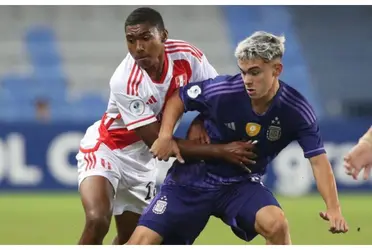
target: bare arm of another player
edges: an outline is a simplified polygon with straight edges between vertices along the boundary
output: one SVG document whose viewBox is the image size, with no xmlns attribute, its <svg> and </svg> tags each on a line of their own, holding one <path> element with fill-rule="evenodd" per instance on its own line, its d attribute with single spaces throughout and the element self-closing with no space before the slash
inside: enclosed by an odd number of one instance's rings
<svg viewBox="0 0 372 250">
<path fill-rule="evenodd" d="M 363 179 L 366 180 L 369 178 L 371 172 L 372 166 L 372 126 L 359 140 L 358 144 L 353 147 L 349 153 L 345 156 L 344 160 L 344 164 L 346 169 L 346 173 L 351 176 L 356 180 L 360 172 L 364 169 Z"/>
</svg>

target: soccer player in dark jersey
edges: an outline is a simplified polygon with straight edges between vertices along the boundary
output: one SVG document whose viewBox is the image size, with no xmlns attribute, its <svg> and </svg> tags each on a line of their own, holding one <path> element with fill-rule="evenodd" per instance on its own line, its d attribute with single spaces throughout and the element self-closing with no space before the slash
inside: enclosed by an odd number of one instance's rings
<svg viewBox="0 0 372 250">
<path fill-rule="evenodd" d="M 288 223 L 283 211 L 273 194 L 261 183 L 261 178 L 265 173 L 267 165 L 292 141 L 298 141 L 304 152 L 304 156 L 310 160 L 317 186 L 326 206 L 326 211 L 319 214 L 322 218 L 329 221 L 329 230 L 333 233 L 343 233 L 348 231 L 348 226 L 342 215 L 333 172 L 325 152 L 316 117 L 311 106 L 301 94 L 279 79 L 283 66 L 281 60 L 284 53 L 284 38 L 265 32 L 256 32 L 238 45 L 235 52 L 241 73 L 233 76 L 219 76 L 213 79 L 188 84 L 180 89 L 178 94 L 172 96 L 166 106 L 158 139 L 153 144 L 151 150 L 154 155 L 163 161 L 174 155 L 179 155 L 179 150 L 176 142 L 172 136 L 174 126 L 183 112 L 197 110 L 204 116 L 206 129 L 212 144 L 226 143 L 234 141 L 256 141 L 256 163 L 247 165 L 245 170 L 239 167 L 220 160 L 188 161 L 182 164 L 177 161 L 169 171 L 166 179 L 159 193 L 142 215 L 138 227 L 127 244 L 192 244 L 206 224 L 210 216 L 218 217 L 231 227 L 234 233 L 243 240 L 250 241 L 258 234 L 262 235 L 268 244 L 291 244 Z"/>
</svg>

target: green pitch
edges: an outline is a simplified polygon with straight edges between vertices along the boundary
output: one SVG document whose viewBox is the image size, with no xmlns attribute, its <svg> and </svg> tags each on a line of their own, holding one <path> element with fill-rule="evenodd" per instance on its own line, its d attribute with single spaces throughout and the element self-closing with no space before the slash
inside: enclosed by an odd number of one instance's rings
<svg viewBox="0 0 372 250">
<path fill-rule="evenodd" d="M 76 244 L 83 228 L 84 216 L 78 195 L 68 194 L 1 194 L 0 199 L 0 244 Z M 372 244 L 372 195 L 342 195 L 340 199 L 343 206 L 343 211 L 351 230 L 345 235 L 333 235 L 327 231 L 327 223 L 323 221 L 318 214 L 324 207 L 321 197 L 313 196 L 298 198 L 288 198 L 278 197 L 287 215 L 290 225 L 292 239 L 294 244 Z M 195 244 L 248 244 L 235 237 L 229 228 L 217 219 L 212 218 L 204 231 L 197 240 Z M 115 234 L 113 223 L 110 232 L 104 243 L 109 245 Z M 251 244 L 263 244 L 264 242 L 261 237 L 257 237 Z"/>
</svg>

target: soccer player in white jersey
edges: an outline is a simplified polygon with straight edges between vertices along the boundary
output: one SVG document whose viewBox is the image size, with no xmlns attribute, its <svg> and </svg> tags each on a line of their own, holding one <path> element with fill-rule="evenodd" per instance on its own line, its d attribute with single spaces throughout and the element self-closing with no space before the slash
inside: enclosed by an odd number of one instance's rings
<svg viewBox="0 0 372 250">
<path fill-rule="evenodd" d="M 126 39 L 129 53 L 117 68 L 110 81 L 110 97 L 107 110 L 101 119 L 88 128 L 85 135 L 80 144 L 80 150 L 76 157 L 78 162 L 78 174 L 79 188 L 86 218 L 85 227 L 78 244 L 101 244 L 109 229 L 111 218 L 115 214 L 117 230 L 116 244 L 124 244 L 129 238 L 136 226 L 139 216 L 154 196 L 157 167 L 162 167 L 153 158 L 148 149 L 157 138 L 160 126 L 161 113 L 165 103 L 175 90 L 191 81 L 195 82 L 217 77 L 217 72 L 209 63 L 206 57 L 199 49 L 184 41 L 168 39 L 168 34 L 160 14 L 151 8 L 138 8 L 129 15 L 125 23 Z M 184 150 L 195 150 L 185 146 Z"/>
</svg>

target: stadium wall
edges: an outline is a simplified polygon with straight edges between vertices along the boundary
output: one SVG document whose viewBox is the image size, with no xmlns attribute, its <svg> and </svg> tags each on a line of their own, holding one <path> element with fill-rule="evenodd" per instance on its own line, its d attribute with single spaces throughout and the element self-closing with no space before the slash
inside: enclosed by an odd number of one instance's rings
<svg viewBox="0 0 372 250">
<path fill-rule="evenodd" d="M 75 155 L 78 149 L 79 142 L 89 124 L 80 124 L 72 122 L 50 124 L 24 123 L 0 123 L 0 192 L 17 191 L 77 191 L 77 176 Z M 329 158 L 332 163 L 340 192 L 353 191 L 372 191 L 372 181 L 355 181 L 344 173 L 342 162 L 343 156 L 354 144 L 370 125 L 370 121 L 364 120 L 335 120 L 321 122 L 321 128 Z M 267 186 L 277 193 L 287 196 L 299 196 L 308 194 L 316 190 L 310 166 L 297 143 L 293 143 L 280 153 L 270 167 L 264 181 Z M 196 114 L 188 114 L 183 120 L 177 132 L 177 136 L 184 136 L 191 120 Z M 164 168 L 161 174 L 165 174 L 166 170 Z"/>
</svg>

